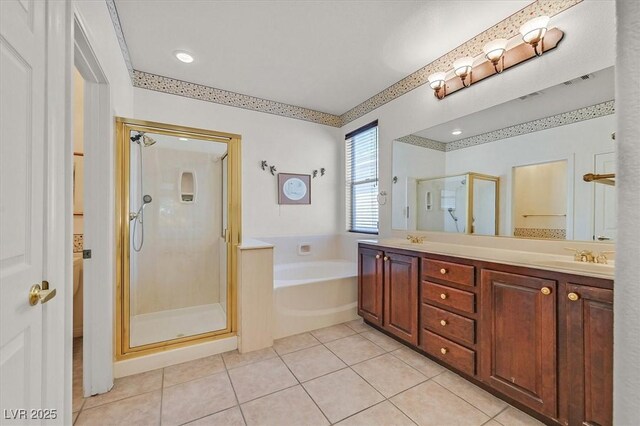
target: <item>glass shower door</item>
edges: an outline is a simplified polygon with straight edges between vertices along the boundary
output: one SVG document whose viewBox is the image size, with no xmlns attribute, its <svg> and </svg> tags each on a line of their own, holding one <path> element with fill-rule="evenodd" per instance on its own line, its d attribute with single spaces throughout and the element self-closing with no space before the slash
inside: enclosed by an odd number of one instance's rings
<svg viewBox="0 0 640 426">
<path fill-rule="evenodd" d="M 127 307 L 129 346 L 132 348 L 210 333 L 228 328 L 228 314 L 227 243 L 224 236 L 227 212 L 227 173 L 226 160 L 228 144 L 209 140 L 189 139 L 165 134 L 131 131 L 129 153 L 129 283 L 124 302 Z"/>
</svg>

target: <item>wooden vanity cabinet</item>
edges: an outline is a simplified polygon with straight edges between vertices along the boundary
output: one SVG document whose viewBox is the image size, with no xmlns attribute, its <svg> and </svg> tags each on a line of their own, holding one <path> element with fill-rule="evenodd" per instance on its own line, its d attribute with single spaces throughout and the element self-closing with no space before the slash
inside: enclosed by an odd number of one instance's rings
<svg viewBox="0 0 640 426">
<path fill-rule="evenodd" d="M 566 295 L 562 295 L 566 302 L 567 362 L 569 389 L 568 396 L 570 425 L 594 425 L 607 426 L 612 424 L 613 397 L 613 291 L 609 289 L 584 286 L 568 283 L 566 287 Z"/>
<path fill-rule="evenodd" d="M 358 311 L 367 322 L 394 336 L 484 388 L 549 424 L 575 426 L 612 425 L 613 384 L 613 282 L 609 280 L 426 253 L 362 245 L 359 249 L 359 284 Z"/>
<path fill-rule="evenodd" d="M 384 258 L 384 304 L 383 327 L 391 333 L 413 345 L 417 345 L 419 332 L 418 325 L 418 281 L 419 277 L 418 268 L 419 263 L 417 257 L 386 251 Z"/>
<path fill-rule="evenodd" d="M 481 335 L 482 341 L 480 375 L 483 381 L 508 396 L 550 417 L 557 417 L 557 363 L 556 332 L 557 328 L 556 309 L 556 281 L 523 275 L 483 269 L 481 275 Z"/>
<path fill-rule="evenodd" d="M 383 325 L 383 270 L 384 266 L 383 261 L 384 251 L 366 248 L 360 248 L 358 254 L 358 314 L 369 322 L 381 326 Z"/>
<path fill-rule="evenodd" d="M 366 321 L 380 326 L 388 332 L 413 345 L 417 345 L 419 332 L 418 325 L 418 287 L 419 273 L 418 268 L 419 262 L 417 257 L 394 251 L 384 251 L 360 246 L 358 254 L 358 312 Z"/>
</svg>

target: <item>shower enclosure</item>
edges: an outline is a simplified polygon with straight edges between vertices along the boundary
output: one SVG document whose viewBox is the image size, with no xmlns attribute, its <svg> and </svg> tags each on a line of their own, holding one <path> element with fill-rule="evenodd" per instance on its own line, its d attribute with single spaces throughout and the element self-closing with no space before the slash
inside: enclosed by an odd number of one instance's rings
<svg viewBox="0 0 640 426">
<path fill-rule="evenodd" d="M 117 119 L 118 148 L 119 271 L 117 311 L 117 358 L 124 358 L 152 352 L 169 347 L 233 334 L 235 325 L 235 248 L 239 240 L 239 136 L 230 134 L 127 119 Z"/>
<path fill-rule="evenodd" d="M 460 233 L 482 235 L 498 235 L 499 177 L 470 172 L 463 174 L 445 177 L 420 179 L 416 181 L 417 207 L 416 230 Z"/>
</svg>

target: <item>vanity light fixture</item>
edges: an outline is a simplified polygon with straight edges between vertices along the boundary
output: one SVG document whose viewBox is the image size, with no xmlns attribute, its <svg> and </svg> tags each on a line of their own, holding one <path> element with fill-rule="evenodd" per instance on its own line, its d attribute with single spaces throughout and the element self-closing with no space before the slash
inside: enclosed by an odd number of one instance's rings
<svg viewBox="0 0 640 426">
<path fill-rule="evenodd" d="M 508 41 L 507 39 L 496 39 L 484 45 L 483 50 L 486 58 L 493 64 L 494 68 L 497 73 L 501 73 L 504 69 L 504 55 Z M 500 67 L 498 67 L 498 63 L 502 63 Z"/>
<path fill-rule="evenodd" d="M 473 57 L 467 56 L 456 59 L 453 63 L 453 76 L 449 70 L 433 73 L 428 76 L 428 81 L 437 99 L 441 100 L 450 95 L 460 90 L 494 75 L 501 73 L 505 70 L 542 55 L 543 53 L 556 48 L 564 36 L 563 31 L 557 28 L 548 28 L 549 16 L 540 16 L 530 20 L 520 27 L 521 39 L 517 36 L 511 39 L 501 38 L 490 41 L 483 46 L 483 55 Z"/>
<path fill-rule="evenodd" d="M 471 77 L 474 59 L 473 57 L 467 57 L 458 58 L 453 64 L 455 74 L 460 78 L 464 87 L 469 87 L 471 84 Z"/>
<path fill-rule="evenodd" d="M 544 41 L 544 37 L 547 31 L 547 27 L 550 18 L 547 16 L 542 16 L 531 19 L 520 27 L 520 33 L 524 42 L 530 44 L 534 50 L 534 51 L 537 56 L 541 56 L 544 50 L 543 41 Z M 538 50 L 538 45 L 541 45 L 540 50 Z"/>
<path fill-rule="evenodd" d="M 428 80 L 431 88 L 434 90 L 434 94 L 438 99 L 442 99 L 446 94 L 446 83 L 445 85 L 446 77 L 446 72 L 436 72 L 428 76 Z"/>
<path fill-rule="evenodd" d="M 177 59 L 184 63 L 191 63 L 194 61 L 194 57 L 189 53 L 185 51 L 179 51 L 173 52 Z"/>
</svg>

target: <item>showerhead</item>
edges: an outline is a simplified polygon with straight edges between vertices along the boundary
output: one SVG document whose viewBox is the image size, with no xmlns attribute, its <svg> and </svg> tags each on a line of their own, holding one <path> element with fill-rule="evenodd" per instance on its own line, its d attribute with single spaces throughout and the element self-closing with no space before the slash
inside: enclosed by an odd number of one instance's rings
<svg viewBox="0 0 640 426">
<path fill-rule="evenodd" d="M 130 139 L 133 142 L 140 144 L 145 147 L 151 146 L 152 145 L 156 143 L 155 139 L 151 138 L 151 137 L 146 135 L 145 132 L 138 132 L 135 136 L 131 136 Z"/>
<path fill-rule="evenodd" d="M 152 197 L 149 195 L 147 194 L 143 196 L 143 204 L 148 204 L 152 202 Z"/>
<path fill-rule="evenodd" d="M 142 140 L 143 145 L 146 147 L 150 146 L 156 143 L 156 140 L 144 134 Z"/>
</svg>

